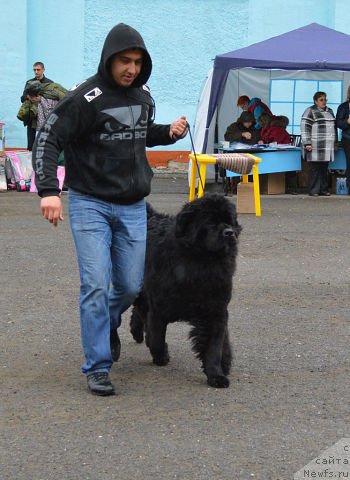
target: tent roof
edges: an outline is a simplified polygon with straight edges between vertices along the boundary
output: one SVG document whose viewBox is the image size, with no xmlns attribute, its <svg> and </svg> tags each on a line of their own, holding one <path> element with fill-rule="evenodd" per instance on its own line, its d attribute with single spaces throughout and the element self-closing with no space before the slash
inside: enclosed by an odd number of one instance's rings
<svg viewBox="0 0 350 480">
<path fill-rule="evenodd" d="M 268 69 L 299 70 L 350 70 L 350 35 L 345 34 L 313 22 L 306 26 L 252 45 L 244 48 L 216 56 L 214 64 L 214 69 L 226 70 L 246 67 Z"/>
</svg>

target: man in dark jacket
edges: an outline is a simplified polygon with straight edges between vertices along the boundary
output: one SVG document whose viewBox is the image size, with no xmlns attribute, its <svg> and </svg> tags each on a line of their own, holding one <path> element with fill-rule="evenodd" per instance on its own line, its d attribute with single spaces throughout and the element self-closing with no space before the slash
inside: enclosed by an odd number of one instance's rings
<svg viewBox="0 0 350 480">
<path fill-rule="evenodd" d="M 238 142 L 245 143 L 249 145 L 253 145 L 258 143 L 261 139 L 260 132 L 255 127 L 255 120 L 254 116 L 251 112 L 247 111 L 243 111 L 241 115 L 237 121 L 228 126 L 226 131 L 224 135 L 224 140 L 232 142 Z"/>
<path fill-rule="evenodd" d="M 24 89 L 23 93 L 21 97 L 21 103 L 23 104 L 26 100 L 30 101 L 27 91 L 27 89 L 32 83 L 38 81 L 43 84 L 48 83 L 52 83 L 52 81 L 44 75 L 45 69 L 43 62 L 35 62 L 33 66 L 34 78 L 27 80 Z M 27 149 L 31 151 L 35 140 L 36 130 L 35 118 L 33 125 L 31 121 L 27 125 Z"/>
<path fill-rule="evenodd" d="M 151 58 L 139 33 L 128 25 L 119 24 L 110 31 L 105 40 L 97 73 L 68 93 L 53 111 L 37 136 L 33 151 L 33 165 L 36 176 L 36 184 L 41 200 L 42 215 L 56 226 L 63 217 L 56 172 L 59 153 L 64 148 L 66 167 L 65 182 L 69 189 L 69 208 L 70 222 L 77 252 L 81 283 L 80 294 L 80 311 L 82 343 L 86 361 L 81 370 L 87 377 L 88 387 L 91 392 L 101 395 L 114 395 L 114 388 L 109 378 L 109 372 L 113 362 L 118 360 L 120 352 L 120 343 L 117 330 L 121 322 L 121 315 L 132 303 L 142 286 L 146 237 L 146 209 L 144 197 L 149 194 L 152 175 L 146 156 L 146 147 L 171 144 L 187 134 L 186 118 L 182 117 L 169 125 L 158 125 L 153 122 L 154 104 L 149 90 L 145 85 L 151 73 L 152 65 Z"/>
<path fill-rule="evenodd" d="M 347 184 L 348 194 L 350 194 L 350 85 L 347 94 L 347 100 L 338 106 L 336 117 L 336 124 L 337 128 L 341 129 L 342 133 L 341 141 L 343 146 L 346 159 L 346 166 L 347 164 L 346 173 L 346 180 Z"/>
</svg>

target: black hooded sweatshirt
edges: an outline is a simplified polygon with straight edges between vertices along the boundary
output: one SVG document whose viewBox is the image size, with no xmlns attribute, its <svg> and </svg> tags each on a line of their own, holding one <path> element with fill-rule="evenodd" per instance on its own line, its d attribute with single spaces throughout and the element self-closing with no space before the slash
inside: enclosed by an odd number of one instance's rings
<svg viewBox="0 0 350 480">
<path fill-rule="evenodd" d="M 174 143 L 169 136 L 170 125 L 158 125 L 153 122 L 154 104 L 148 89 L 145 85 L 151 73 L 152 61 L 140 34 L 128 25 L 118 24 L 107 35 L 103 48 L 97 74 L 88 79 L 69 92 L 57 105 L 38 134 L 33 149 L 33 165 L 38 192 L 41 197 L 60 194 L 56 173 L 59 154 L 64 149 L 66 170 L 65 185 L 77 191 L 113 203 L 132 204 L 148 195 L 153 174 L 146 157 L 146 146 L 165 145 Z M 131 48 L 137 48 L 143 50 L 143 61 L 140 73 L 129 88 L 120 87 L 114 81 L 110 72 L 110 62 L 113 55 Z"/>
</svg>

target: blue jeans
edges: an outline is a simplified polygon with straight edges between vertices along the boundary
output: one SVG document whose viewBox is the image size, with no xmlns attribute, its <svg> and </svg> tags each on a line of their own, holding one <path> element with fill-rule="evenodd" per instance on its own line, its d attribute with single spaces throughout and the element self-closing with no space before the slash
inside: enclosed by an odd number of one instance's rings
<svg viewBox="0 0 350 480">
<path fill-rule="evenodd" d="M 69 212 L 70 222 L 76 249 L 80 274 L 80 320 L 82 344 L 86 362 L 82 368 L 83 373 L 108 372 L 113 364 L 110 347 L 110 330 L 118 328 L 121 322 L 121 315 L 133 302 L 142 287 L 144 269 L 147 223 L 145 200 L 129 205 L 116 204 L 100 200 L 91 196 L 69 189 Z"/>
</svg>

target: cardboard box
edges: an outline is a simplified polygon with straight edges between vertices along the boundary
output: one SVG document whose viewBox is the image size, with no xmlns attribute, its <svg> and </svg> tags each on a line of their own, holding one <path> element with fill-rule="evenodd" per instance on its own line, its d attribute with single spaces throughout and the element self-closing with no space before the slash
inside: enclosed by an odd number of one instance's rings
<svg viewBox="0 0 350 480">
<path fill-rule="evenodd" d="M 273 173 L 269 174 L 259 175 L 260 183 L 260 190 L 262 194 L 285 194 L 285 172 L 279 173 Z"/>
<path fill-rule="evenodd" d="M 254 190 L 253 183 L 249 182 L 250 183 L 239 183 L 237 186 L 237 213 L 240 214 L 247 213 L 251 213 L 255 214 Z"/>
</svg>

